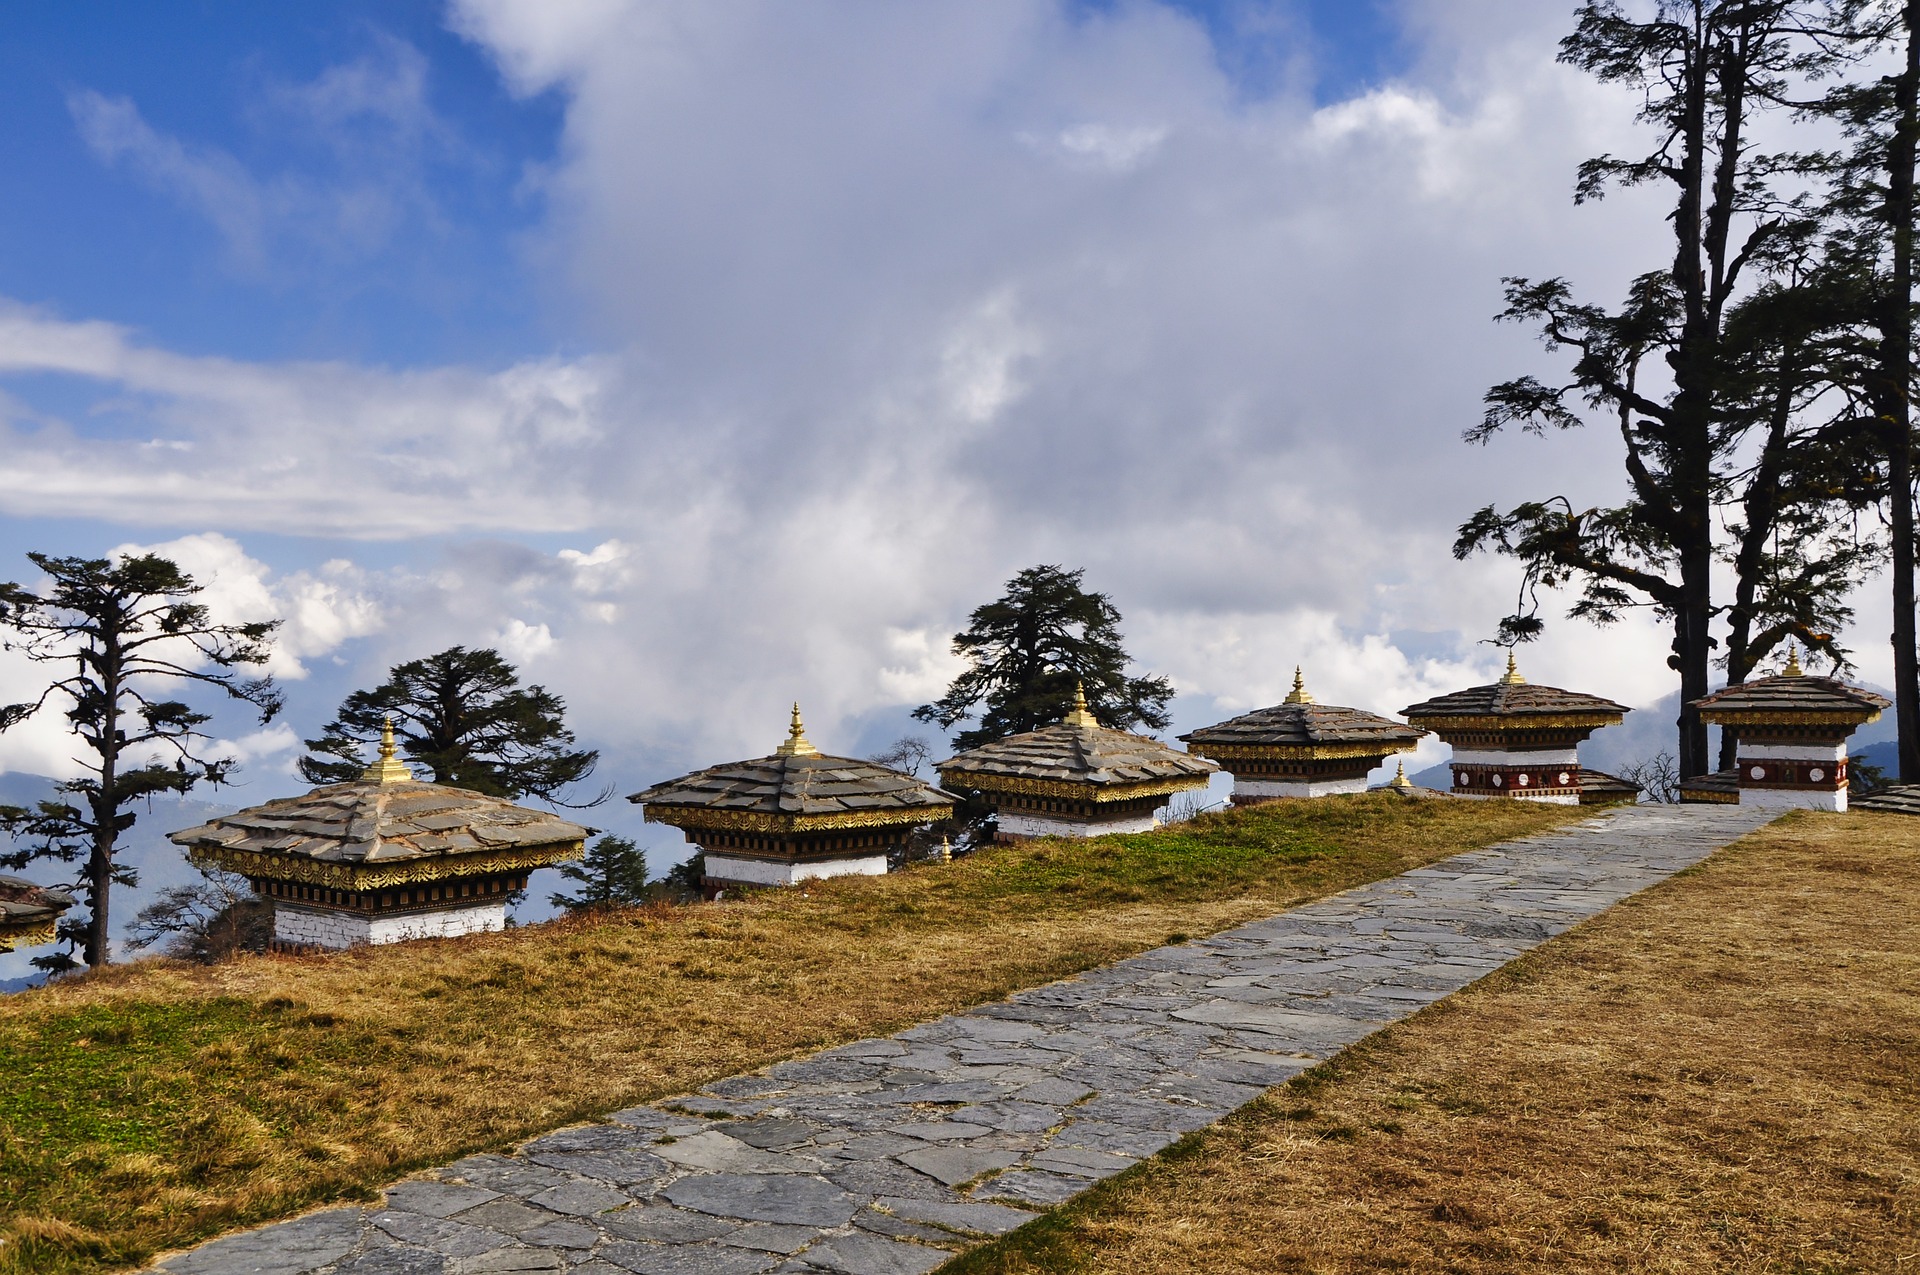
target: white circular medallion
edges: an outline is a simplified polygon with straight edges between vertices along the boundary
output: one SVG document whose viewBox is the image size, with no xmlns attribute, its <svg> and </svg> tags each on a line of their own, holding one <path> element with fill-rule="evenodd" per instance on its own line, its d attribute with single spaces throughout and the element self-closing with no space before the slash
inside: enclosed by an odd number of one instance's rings
<svg viewBox="0 0 1920 1275">
<path fill-rule="evenodd" d="M 1755 766 L 1750 769 L 1750 777 L 1756 780 L 1761 780 L 1766 778 L 1766 771 L 1764 767 L 1759 766 Z"/>
<path fill-rule="evenodd" d="M 1522 787 L 1530 785 L 1530 776 L 1524 773 L 1517 776 L 1517 781 Z"/>
<path fill-rule="evenodd" d="M 1826 775 L 1824 770 L 1816 767 L 1808 771 L 1808 777 L 1810 781 L 1818 783 L 1825 779 Z"/>
<path fill-rule="evenodd" d="M 1569 784 L 1571 780 L 1571 775 L 1564 771 L 1559 773 L 1558 778 L 1558 782 L 1561 786 L 1565 786 Z"/>
<path fill-rule="evenodd" d="M 1454 781 L 1457 786 L 1467 786 L 1469 781 L 1468 773 L 1463 771 L 1459 771 L 1454 773 Z"/>
<path fill-rule="evenodd" d="M 1491 781 L 1492 785 L 1498 787 L 1503 785 L 1504 780 L 1502 775 L 1496 773 L 1491 776 Z"/>
</svg>

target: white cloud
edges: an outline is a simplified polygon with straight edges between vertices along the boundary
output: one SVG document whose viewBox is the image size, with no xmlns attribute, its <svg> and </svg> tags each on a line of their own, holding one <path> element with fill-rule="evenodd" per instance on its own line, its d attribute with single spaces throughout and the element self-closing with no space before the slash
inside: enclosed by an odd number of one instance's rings
<svg viewBox="0 0 1920 1275">
<path fill-rule="evenodd" d="M 317 572 L 297 571 L 276 577 L 269 565 L 248 555 L 237 540 L 220 533 L 207 531 L 156 544 L 118 546 L 110 556 L 152 552 L 175 562 L 200 585 L 199 600 L 208 606 L 213 622 L 227 624 L 279 621 L 266 671 L 281 680 L 299 680 L 309 675 L 304 660 L 333 652 L 345 642 L 379 631 L 383 626 L 382 608 L 371 592 L 373 583 L 367 573 L 344 560 L 327 561 Z"/>
<path fill-rule="evenodd" d="M 98 387 L 103 397 L 89 416 L 66 420 L 38 412 L 0 416 L 0 510 L 19 516 L 53 515 L 346 536 L 414 535 L 466 530 L 529 531 L 569 529 L 592 521 L 599 513 L 584 489 L 619 478 L 582 452 L 600 433 L 597 412 L 614 373 L 604 360 L 532 362 L 495 372 L 453 368 L 393 372 L 334 363 L 264 364 L 171 354 L 144 344 L 124 329 L 100 322 L 69 322 L 0 302 L 0 376 L 55 372 Z"/>
<path fill-rule="evenodd" d="M 520 619 L 512 619 L 505 627 L 493 636 L 490 644 L 514 663 L 524 665 L 538 660 L 552 652 L 557 644 L 549 626 L 544 623 L 531 625 Z"/>
</svg>

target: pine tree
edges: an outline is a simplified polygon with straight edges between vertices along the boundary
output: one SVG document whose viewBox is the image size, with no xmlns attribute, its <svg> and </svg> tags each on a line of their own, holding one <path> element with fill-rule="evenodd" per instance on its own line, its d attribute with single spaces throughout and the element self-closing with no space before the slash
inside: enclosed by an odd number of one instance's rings
<svg viewBox="0 0 1920 1275">
<path fill-rule="evenodd" d="M 434 782 L 514 799 L 530 794 L 558 805 L 590 806 L 606 800 L 607 792 L 581 804 L 562 801 L 562 791 L 592 774 L 598 759 L 598 751 L 573 749 L 574 736 L 564 723 L 565 702 L 539 685 L 521 687 L 517 670 L 494 650 L 458 647 L 395 666 L 382 686 L 349 695 L 320 738 L 306 741 L 310 754 L 299 761 L 299 769 L 309 783 L 324 784 L 356 780 L 365 767 L 364 750 L 377 741 L 386 718 L 394 719 L 396 739 L 408 760 L 428 772 Z"/>
<path fill-rule="evenodd" d="M 89 914 L 61 921 L 61 936 L 81 948 L 86 965 L 99 966 L 109 962 L 111 887 L 137 885 L 135 872 L 115 858 L 120 835 L 136 824 L 135 802 L 158 793 L 185 793 L 203 780 L 217 785 L 230 777 L 235 763 L 197 751 L 210 715 L 159 695 L 180 685 L 211 687 L 256 709 L 263 725 L 276 715 L 282 702 L 270 678 L 247 679 L 232 670 L 265 664 L 276 622 L 218 625 L 196 598 L 202 587 L 169 559 L 150 554 L 109 559 L 58 558 L 36 553 L 27 556 L 50 580 L 50 588 L 39 594 L 13 583 L 0 583 L 0 628 L 13 634 L 6 644 L 34 661 L 72 667 L 72 672 L 51 682 L 35 701 L 0 706 L 0 732 L 58 702 L 88 756 L 85 776 L 59 784 L 57 797 L 30 807 L 0 807 L 0 828 L 30 844 L 0 857 L 0 866 L 18 868 L 38 859 L 86 862 L 79 883 Z M 72 964 L 70 956 L 35 958 L 44 969 Z"/>
<path fill-rule="evenodd" d="M 1821 29 L 1870 67 L 1883 67 L 1893 73 L 1839 82 L 1802 114 L 1842 126 L 1848 145 L 1832 157 L 1830 202 L 1825 210 L 1833 227 L 1825 265 L 1832 275 L 1851 282 L 1857 303 L 1851 341 L 1841 347 L 1832 383 L 1849 399 L 1858 440 L 1871 457 L 1854 468 L 1870 489 L 1861 504 L 1882 504 L 1886 513 L 1893 613 L 1891 634 L 1900 780 L 1920 783 L 1920 630 L 1916 624 L 1915 431 L 1911 407 L 1920 365 L 1914 345 L 1916 175 L 1920 154 L 1920 0 L 1826 0 Z"/>
<path fill-rule="evenodd" d="M 607 833 L 586 846 L 579 864 L 565 864 L 560 867 L 561 876 L 584 887 L 575 895 L 552 894 L 550 898 L 551 905 L 572 911 L 631 906 L 644 901 L 647 882 L 647 866 L 645 852 L 629 839 Z"/>
<path fill-rule="evenodd" d="M 1118 626 L 1121 617 L 1106 595 L 1082 589 L 1083 570 L 1066 571 L 1056 565 L 1040 565 L 1022 571 L 1008 583 L 1004 596 L 973 611 L 968 628 L 953 637 L 952 649 L 971 663 L 940 700 L 914 709 L 913 717 L 949 729 L 979 709 L 980 725 L 957 735 L 955 745 L 962 750 L 1059 722 L 1071 708 L 1077 683 L 1083 686 L 1090 707 L 1102 727 L 1125 730 L 1137 725 L 1163 730 L 1171 720 L 1165 708 L 1174 690 L 1164 677 L 1127 677 L 1128 658 Z"/>
<path fill-rule="evenodd" d="M 1643 16 L 1631 16 L 1612 0 L 1593 0 L 1578 9 L 1575 32 L 1561 43 L 1561 60 L 1641 94 L 1640 120 L 1653 127 L 1655 149 L 1637 160 L 1603 156 L 1581 165 L 1575 202 L 1598 197 L 1611 185 L 1659 184 L 1669 196 L 1662 267 L 1631 282 L 1624 304 L 1612 311 L 1577 300 L 1565 279 L 1508 279 L 1505 319 L 1536 324 L 1547 347 L 1572 353 L 1572 377 L 1560 386 L 1523 376 L 1488 391 L 1484 419 L 1467 437 L 1480 443 L 1512 423 L 1534 433 L 1582 426 L 1589 411 L 1617 431 L 1623 447 L 1629 498 L 1619 507 L 1579 510 L 1563 498 L 1529 501 L 1504 512 L 1488 505 L 1462 525 L 1457 556 L 1485 547 L 1521 558 L 1530 585 L 1574 584 L 1583 592 L 1572 613 L 1605 624 L 1630 607 L 1651 607 L 1673 626 L 1671 665 L 1679 675 L 1681 696 L 1677 761 L 1683 779 L 1711 770 L 1706 729 L 1690 703 L 1707 693 L 1714 648 L 1716 521 L 1745 433 L 1757 423 L 1728 394 L 1736 372 L 1727 327 L 1745 290 L 1777 273 L 1803 219 L 1795 202 L 1777 196 L 1770 183 L 1794 158 L 1760 153 L 1753 143 L 1756 110 L 1781 100 L 1791 79 L 1822 69 L 1821 58 L 1800 43 L 1796 8 L 1785 0 L 1662 0 Z M 1525 640 L 1539 630 L 1538 617 L 1522 613 L 1502 625 L 1505 640 Z M 1794 599 L 1781 599 L 1774 612 L 1792 613 Z"/>
</svg>

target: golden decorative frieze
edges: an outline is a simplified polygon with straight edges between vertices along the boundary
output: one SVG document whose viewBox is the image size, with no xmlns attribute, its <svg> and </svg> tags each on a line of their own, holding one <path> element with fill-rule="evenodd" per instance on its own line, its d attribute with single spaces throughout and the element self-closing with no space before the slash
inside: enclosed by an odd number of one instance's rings
<svg viewBox="0 0 1920 1275">
<path fill-rule="evenodd" d="M 414 859 L 367 866 L 201 844 L 188 847 L 187 856 L 195 864 L 215 866 L 247 877 L 297 882 L 349 891 L 366 891 L 509 871 L 530 870 L 576 859 L 583 852 L 584 842 L 556 844 L 531 850 L 516 850 Z"/>
<path fill-rule="evenodd" d="M 1086 782 L 1047 780 L 954 770 L 942 770 L 942 784 L 990 792 L 1001 792 L 1050 797 L 1101 804 L 1126 801 L 1149 796 L 1168 795 L 1207 786 L 1209 777 L 1205 774 L 1182 776 L 1125 784 L 1096 785 Z"/>
<path fill-rule="evenodd" d="M 19 947 L 37 946 L 53 942 L 56 937 L 58 917 L 38 922 L 31 926 L 10 931 L 0 930 L 0 953 L 10 952 Z"/>
<path fill-rule="evenodd" d="M 771 834 L 798 834 L 854 828 L 899 826 L 904 828 L 942 821 L 950 816 L 950 806 L 931 806 L 842 812 L 818 815 L 795 815 L 654 803 L 645 803 L 644 820 L 683 828 Z"/>
<path fill-rule="evenodd" d="M 1866 711 L 1829 710 L 1825 711 L 1813 710 L 1787 713 L 1763 710 L 1716 710 L 1710 707 L 1700 709 L 1701 718 L 1710 724 L 1739 727 L 1780 727 L 1803 726 L 1854 727 L 1877 722 L 1882 714 L 1879 710 Z"/>
</svg>

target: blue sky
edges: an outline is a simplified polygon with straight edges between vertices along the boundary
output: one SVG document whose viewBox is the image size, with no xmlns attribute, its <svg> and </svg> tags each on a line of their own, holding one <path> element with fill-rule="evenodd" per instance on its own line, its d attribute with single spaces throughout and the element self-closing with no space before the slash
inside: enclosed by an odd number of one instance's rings
<svg viewBox="0 0 1920 1275">
<path fill-rule="evenodd" d="M 1527 335 L 1492 325 L 1502 274 L 1567 272 L 1603 294 L 1644 264 L 1632 197 L 1575 212 L 1567 196 L 1580 158 L 1631 143 L 1621 102 L 1553 62 L 1567 14 L 1533 0 L 990 0 L 921 5 L 763 0 L 465 0 L 297 5 L 18 2 L 0 53 L 0 527 L 0 579 L 24 570 L 20 553 L 160 546 L 195 570 L 224 615 L 281 619 L 287 721 L 270 732 L 219 722 L 251 777 L 244 800 L 294 788 L 291 763 L 345 693 L 446 644 L 497 645 L 561 695 L 619 791 L 776 744 L 796 697 L 820 746 L 857 755 L 884 746 L 956 671 L 946 641 L 970 609 L 1036 561 L 1078 566 L 1119 605 L 1139 663 L 1176 681 L 1176 730 L 1279 698 L 1298 662 L 1322 699 L 1388 711 L 1495 671 L 1482 639 L 1511 602 L 1511 572 L 1446 551 L 1463 514 L 1539 481 L 1605 500 L 1616 484 L 1605 436 L 1461 446 L 1485 385 L 1542 364 Z M 1542 679 L 1646 703 L 1669 691 L 1655 628 L 1635 623 L 1607 636 L 1564 624 L 1528 658 Z M 55 724 L 0 737 L 0 771 L 57 772 L 67 763 Z M 32 672 L 0 656 L 0 698 L 17 698 Z"/>
<path fill-rule="evenodd" d="M 252 358 L 350 358 L 397 363 L 478 357 L 500 359 L 552 340 L 515 243 L 539 219 L 539 197 L 524 181 L 529 168 L 551 160 L 562 116 L 555 95 L 514 100 L 480 50 L 447 30 L 437 4 L 345 3 L 324 6 L 28 2 L 11 8 L 9 38 L 0 48 L 0 107 L 11 122 L 0 147 L 17 195 L 0 207 L 0 290 L 66 314 L 108 317 L 164 337 L 175 349 Z M 268 262 L 239 261 L 208 216 L 127 163 L 107 162 L 82 133 L 75 106 L 87 93 L 133 104 L 145 124 L 199 152 L 220 152 L 261 184 L 351 182 L 396 153 L 418 166 L 426 204 L 405 209 L 388 231 L 359 245 L 296 243 Z M 414 140 L 370 111 L 324 132 L 292 96 L 339 67 L 361 64 L 391 75 L 398 60 L 417 56 L 437 135 Z"/>
</svg>

